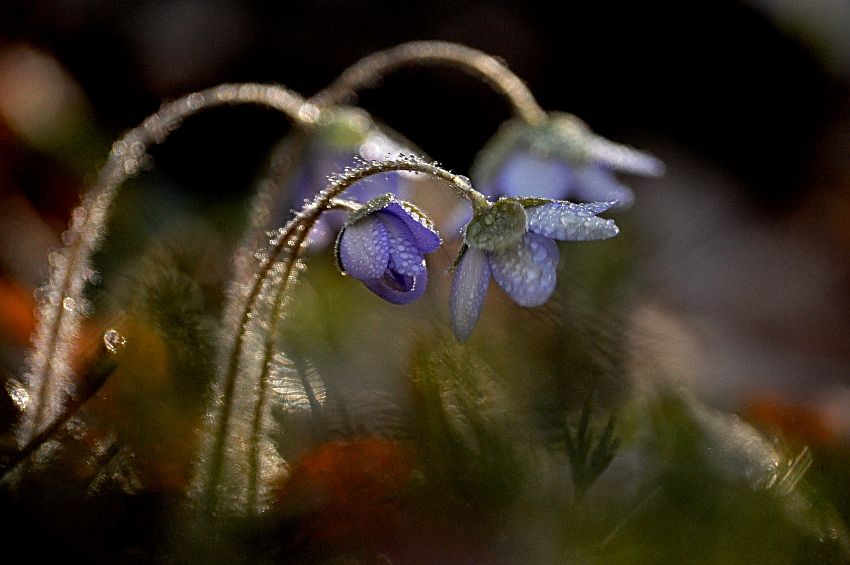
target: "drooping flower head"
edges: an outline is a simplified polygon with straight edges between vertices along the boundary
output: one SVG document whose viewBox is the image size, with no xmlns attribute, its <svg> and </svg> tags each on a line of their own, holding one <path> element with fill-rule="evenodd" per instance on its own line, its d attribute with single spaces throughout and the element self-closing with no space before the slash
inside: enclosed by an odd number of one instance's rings
<svg viewBox="0 0 850 565">
<path fill-rule="evenodd" d="M 551 113 L 542 125 L 532 125 L 520 120 L 512 120 L 505 123 L 478 154 L 472 168 L 472 178 L 477 188 L 489 196 L 538 197 L 581 202 L 616 202 L 616 208 L 628 208 L 635 198 L 632 190 L 618 181 L 613 173 L 623 172 L 652 176 L 663 174 L 664 164 L 653 156 L 613 142 L 592 132 L 585 123 L 573 115 L 564 113 Z"/>
<path fill-rule="evenodd" d="M 435 251 L 441 245 L 441 239 L 430 220 L 413 205 L 395 198 L 389 193 L 371 200 L 348 217 L 336 240 L 335 255 L 341 271 L 361 281 L 374 293 L 394 304 L 406 304 L 421 296 L 427 284 L 427 273 L 424 254 Z"/>
<path fill-rule="evenodd" d="M 617 235 L 619 231 L 613 220 L 600 218 L 596 215 L 616 205 L 615 201 L 580 204 L 539 198 L 502 198 L 485 211 L 478 213 L 465 228 L 464 241 L 455 269 L 450 298 L 451 326 L 456 337 L 462 341 L 469 337 L 480 314 L 491 276 L 502 289 L 519 305 L 529 307 L 542 305 L 549 299 L 555 289 L 559 259 L 559 252 L 554 240 L 571 241 L 585 241 L 606 239 Z"/>
</svg>

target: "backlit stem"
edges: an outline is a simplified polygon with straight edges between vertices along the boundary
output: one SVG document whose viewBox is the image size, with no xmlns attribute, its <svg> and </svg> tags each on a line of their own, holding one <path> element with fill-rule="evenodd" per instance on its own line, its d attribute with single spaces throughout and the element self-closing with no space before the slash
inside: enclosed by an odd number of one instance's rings
<svg viewBox="0 0 850 565">
<path fill-rule="evenodd" d="M 312 97 L 309 102 L 320 108 L 327 108 L 338 104 L 360 89 L 374 84 L 383 76 L 403 67 L 413 64 L 445 65 L 456 68 L 482 79 L 507 99 L 517 117 L 532 125 L 539 125 L 546 121 L 546 114 L 523 81 L 498 59 L 481 51 L 454 43 L 437 41 L 416 41 L 400 45 L 386 50 L 373 53 L 350 66 L 329 86 Z"/>
<path fill-rule="evenodd" d="M 221 401 L 222 410 L 215 435 L 208 478 L 204 493 L 208 510 L 216 511 L 221 506 L 217 498 L 220 491 L 219 482 L 222 478 L 226 441 L 228 436 L 239 369 L 248 330 L 258 308 L 262 292 L 274 270 L 274 276 L 281 281 L 274 291 L 271 313 L 266 322 L 271 326 L 265 337 L 262 368 L 257 382 L 258 394 L 252 417 L 251 438 L 245 438 L 249 447 L 250 467 L 246 496 L 247 513 L 253 512 L 256 504 L 257 484 L 260 467 L 260 437 L 269 378 L 278 339 L 277 321 L 281 318 L 290 283 L 296 279 L 298 260 L 308 241 L 308 233 L 322 213 L 341 204 L 337 197 L 354 184 L 370 176 L 395 171 L 422 172 L 444 181 L 459 194 L 470 201 L 477 210 L 490 205 L 482 194 L 474 190 L 466 178 L 452 173 L 433 164 L 411 156 L 387 161 L 373 162 L 348 170 L 334 180 L 282 228 L 277 231 L 269 243 L 269 247 L 258 255 L 264 257 L 252 287 L 246 297 L 225 377 Z"/>
<path fill-rule="evenodd" d="M 85 196 L 82 203 L 73 213 L 69 228 L 63 235 L 64 249 L 52 256 L 49 277 L 42 291 L 44 297 L 39 305 L 39 322 L 33 338 L 34 347 L 27 364 L 28 393 L 32 403 L 16 433 L 22 446 L 50 427 L 52 422 L 61 417 L 71 380 L 70 360 L 85 307 L 84 290 L 86 284 L 95 276 L 90 257 L 98 249 L 104 235 L 108 212 L 118 186 L 142 168 L 148 147 L 162 142 L 188 117 L 208 108 L 224 105 L 249 104 L 264 106 L 281 111 L 297 122 L 303 121 L 304 99 L 282 86 L 248 83 L 222 85 L 187 95 L 164 105 L 114 144 L 108 160 L 99 173 L 96 183 Z"/>
</svg>

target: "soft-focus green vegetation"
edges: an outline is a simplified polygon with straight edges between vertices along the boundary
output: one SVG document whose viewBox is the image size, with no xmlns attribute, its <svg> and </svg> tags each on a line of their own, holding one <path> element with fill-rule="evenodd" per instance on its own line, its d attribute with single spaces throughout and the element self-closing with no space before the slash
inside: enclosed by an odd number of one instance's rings
<svg viewBox="0 0 850 565">
<path fill-rule="evenodd" d="M 691 378 L 654 359 L 635 321 L 643 289 L 634 274 L 644 240 L 623 211 L 616 216 L 623 234 L 613 241 L 560 245 L 559 285 L 548 305 L 522 310 L 493 285 L 470 341 L 459 344 L 449 332 L 450 268 L 458 242 L 448 242 L 429 258 L 430 285 L 422 300 L 405 307 L 385 303 L 352 278 L 340 276 L 329 249 L 305 254 L 306 271 L 287 296 L 284 316 L 266 327 L 279 328 L 269 364 L 268 420 L 256 425 L 267 442 L 257 446 L 258 476 L 266 491 L 258 512 L 206 514 L 191 502 L 203 433 L 217 407 L 210 391 L 221 362 L 222 306 L 249 206 L 247 193 L 212 203 L 180 195 L 167 177 L 148 172 L 125 187 L 109 216 L 109 236 L 93 260 L 101 281 L 85 288 L 93 313 L 83 321 L 72 357 L 77 381 L 60 421 L 21 449 L 12 439 L 21 408 L 13 405 L 15 385 L 9 368 L 0 469 L 0 512 L 11 536 L 28 541 L 47 534 L 57 542 L 36 551 L 99 562 L 552 563 L 840 563 L 850 561 L 847 437 L 821 437 L 802 426 L 796 435 L 705 406 L 684 384 Z M 436 216 L 451 216 L 434 185 L 421 179 L 409 199 L 438 207 Z M 127 343 L 110 354 L 102 338 L 108 329 L 118 330 Z"/>
</svg>

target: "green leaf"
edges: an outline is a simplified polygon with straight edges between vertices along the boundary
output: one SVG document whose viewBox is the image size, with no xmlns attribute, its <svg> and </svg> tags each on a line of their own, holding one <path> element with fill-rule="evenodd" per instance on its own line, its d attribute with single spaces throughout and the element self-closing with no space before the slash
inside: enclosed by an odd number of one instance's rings
<svg viewBox="0 0 850 565">
<path fill-rule="evenodd" d="M 575 433 L 568 426 L 564 438 L 575 491 L 577 498 L 582 498 L 587 491 L 608 467 L 616 454 L 620 444 L 619 438 L 614 435 L 616 420 L 613 414 L 608 420 L 604 429 L 598 434 L 591 429 L 591 415 L 593 410 L 592 395 L 584 404 Z"/>
<path fill-rule="evenodd" d="M 464 506 L 464 512 L 472 511 L 484 516 L 496 517 L 515 501 L 521 490 L 531 458 L 527 450 L 530 443 L 522 425 L 513 417 L 515 411 L 506 394 L 498 385 L 491 369 L 478 357 L 452 339 L 447 339 L 440 343 L 421 343 L 412 359 L 413 408 L 417 433 L 416 439 L 424 466 L 425 492 L 437 493 Z"/>
</svg>

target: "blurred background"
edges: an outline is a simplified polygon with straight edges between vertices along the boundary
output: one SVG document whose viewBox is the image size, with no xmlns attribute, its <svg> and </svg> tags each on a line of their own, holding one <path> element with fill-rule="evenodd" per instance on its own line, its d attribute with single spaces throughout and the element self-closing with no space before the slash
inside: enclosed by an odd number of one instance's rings
<svg viewBox="0 0 850 565">
<path fill-rule="evenodd" d="M 730 0 L 695 2 L 566 2 L 556 8 L 522 2 L 279 2 L 61 0 L 4 2 L 0 12 L 0 263 L 3 343 L 24 344 L 31 327 L 28 297 L 44 276 L 46 251 L 55 246 L 72 208 L 108 153 L 110 142 L 169 98 L 226 81 L 279 82 L 308 96 L 320 89 L 350 63 L 372 51 L 413 39 L 441 39 L 461 42 L 501 57 L 526 81 L 546 109 L 574 112 L 605 136 L 654 152 L 666 161 L 669 173 L 660 180 L 629 179 L 640 199 L 629 217 L 640 229 L 642 304 L 636 315 L 636 335 L 683 364 L 703 393 L 736 410 L 774 400 L 807 407 L 827 418 L 829 427 L 846 434 L 850 425 L 850 95 L 850 5 L 843 1 Z M 227 224 L 227 206 L 248 196 L 274 142 L 289 130 L 285 120 L 262 110 L 239 108 L 202 115 L 153 153 L 158 186 L 171 207 L 188 208 L 203 217 L 215 208 L 227 234 L 239 233 L 237 226 Z M 504 101 L 473 79 L 453 70 L 422 68 L 395 73 L 377 90 L 364 92 L 358 102 L 448 167 L 466 172 L 476 152 L 510 113 Z M 132 209 L 162 230 L 169 226 L 162 199 L 153 197 Z"/>
<path fill-rule="evenodd" d="M 561 2 L 555 7 L 517 1 L 455 2 L 223 1 L 6 0 L 0 7 L 0 357 L 4 380 L 17 375 L 34 322 L 32 293 L 45 277 L 48 251 L 57 246 L 70 214 L 119 135 L 154 111 L 162 101 L 223 82 L 279 82 L 309 97 L 326 85 L 345 67 L 371 52 L 413 39 L 440 39 L 463 43 L 501 57 L 527 83 L 545 109 L 575 113 L 601 135 L 657 154 L 668 166 L 662 179 L 623 178 L 636 191 L 636 206 L 622 217 L 623 229 L 633 230 L 633 307 L 625 315 L 634 358 L 628 361 L 637 378 L 671 375 L 712 403 L 762 426 L 775 427 L 810 444 L 846 447 L 850 438 L 850 39 L 850 4 L 844 0 L 742 0 Z M 291 128 L 284 118 L 260 109 L 236 108 L 195 117 L 163 146 L 152 149 L 153 165 L 117 210 L 100 266 L 114 281 L 129 277 L 126 258 L 142 254 L 142 240 L 195 237 L 195 253 L 210 281 L 226 280 L 230 253 L 244 220 L 244 207 L 274 145 Z M 510 114 L 504 101 L 479 82 L 451 69 L 413 68 L 388 76 L 379 89 L 363 91 L 357 102 L 453 171 L 467 172 L 478 150 Z M 445 327 L 448 284 L 443 280 L 416 312 Z M 121 297 L 119 291 L 100 296 L 95 306 L 115 309 Z M 359 340 L 335 350 L 355 364 Z M 357 323 L 365 313 L 345 310 L 334 323 Z M 850 505 L 847 487 L 835 494 L 844 513 Z M 361 361 L 363 371 L 374 371 L 385 359 Z M 334 273 L 330 264 L 318 263 L 318 275 Z M 835 486 L 846 476 L 846 464 L 833 476 Z M 491 291 L 490 301 L 509 303 L 501 293 Z M 321 302 L 307 285 L 305 302 Z M 403 368 L 406 360 L 391 358 L 389 367 Z M 317 362 L 327 374 L 337 361 Z M 503 314 L 531 321 L 536 314 Z M 326 327 L 316 339 L 337 336 Z"/>
</svg>

